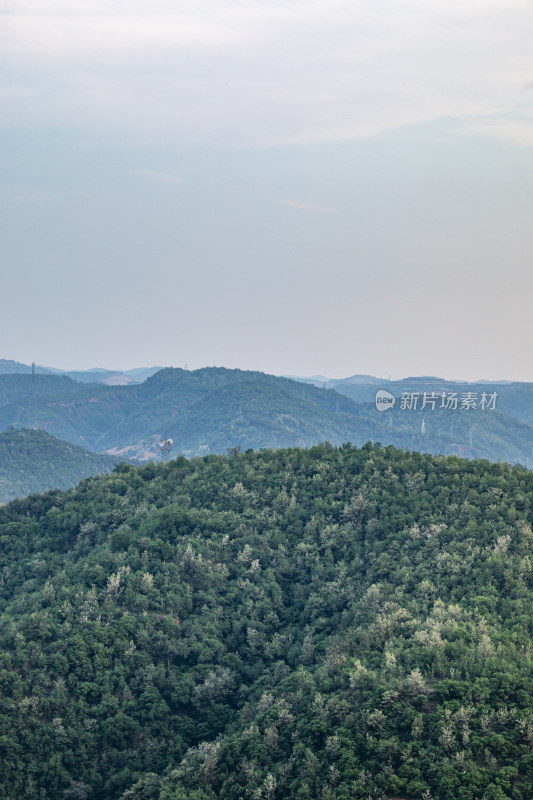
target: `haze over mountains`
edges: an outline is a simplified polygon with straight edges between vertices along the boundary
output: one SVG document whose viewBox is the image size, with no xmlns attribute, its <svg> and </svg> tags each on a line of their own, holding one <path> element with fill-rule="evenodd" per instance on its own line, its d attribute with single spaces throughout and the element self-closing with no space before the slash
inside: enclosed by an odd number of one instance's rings
<svg viewBox="0 0 533 800">
<path fill-rule="evenodd" d="M 384 379 L 369 375 L 354 375 L 343 379 L 327 379 L 320 376 L 304 377 L 296 377 L 292 379 L 328 389 L 333 389 L 360 403 L 373 403 L 378 389 L 385 389 L 399 398 L 403 392 L 419 392 L 421 402 L 423 392 L 440 394 L 444 391 L 453 391 L 460 395 L 466 392 L 473 392 L 480 396 L 484 392 L 488 394 L 497 393 L 497 409 L 528 422 L 533 422 L 533 384 L 524 382 L 478 380 L 474 382 L 455 380 L 448 380 L 434 376 L 415 376 L 396 380 Z"/>
<path fill-rule="evenodd" d="M 162 367 L 141 367 L 124 371 L 95 368 L 84 370 L 75 370 L 71 371 L 37 365 L 35 365 L 35 374 L 52 374 L 65 375 L 77 381 L 89 383 L 95 382 L 110 385 L 129 385 L 141 383 L 148 377 L 158 371 Z M 32 366 L 12 360 L 0 359 L 0 374 L 32 374 Z"/>
<path fill-rule="evenodd" d="M 86 382 L 91 374 L 100 380 L 101 372 L 85 372 L 83 382 L 63 374 L 37 372 L 32 381 L 30 366 L 4 361 L 0 365 L 0 410 L 0 431 L 12 426 L 44 429 L 51 434 L 95 452 L 105 452 L 119 457 L 159 458 L 159 437 L 174 439 L 173 455 L 191 456 L 225 452 L 231 448 L 306 447 L 326 440 L 338 445 L 346 440 L 359 445 L 371 440 L 422 451 L 508 461 L 533 466 L 533 383 L 461 383 L 430 377 L 407 378 L 400 381 L 382 381 L 372 376 L 359 376 L 327 382 L 325 389 L 318 379 L 295 380 L 261 373 L 212 367 L 191 371 L 176 368 L 131 370 L 137 383 L 118 387 L 100 382 Z M 477 397 L 498 395 L 493 408 L 443 409 L 437 404 L 422 409 L 422 393 L 471 393 Z M 378 388 L 384 388 L 398 400 L 388 413 L 377 413 L 374 399 Z M 421 398 L 417 408 L 402 409 L 400 399 L 404 392 L 417 392 Z"/>
</svg>

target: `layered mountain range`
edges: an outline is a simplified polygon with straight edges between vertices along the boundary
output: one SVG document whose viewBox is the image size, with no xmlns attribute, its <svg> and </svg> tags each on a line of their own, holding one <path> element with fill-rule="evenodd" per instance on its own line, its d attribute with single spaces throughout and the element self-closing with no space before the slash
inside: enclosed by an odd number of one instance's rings
<svg viewBox="0 0 533 800">
<path fill-rule="evenodd" d="M 193 371 L 171 368 L 160 370 L 137 385 L 117 386 L 76 381 L 65 375 L 41 374 L 0 374 L 0 431 L 11 426 L 37 428 L 95 452 L 142 459 L 160 457 L 158 443 L 161 437 L 174 439 L 173 455 L 180 453 L 190 456 L 224 452 L 231 448 L 249 449 L 308 446 L 327 440 L 332 443 L 377 441 L 427 452 L 477 457 L 533 465 L 533 385 L 524 383 L 482 384 L 462 384 L 435 378 L 411 378 L 393 383 L 361 376 L 337 382 L 334 389 L 261 373 L 212 367 Z M 374 400 L 380 388 L 394 396 L 396 403 L 387 413 L 378 413 Z M 475 394 L 476 402 L 462 409 L 461 397 Z M 442 395 L 448 398 L 454 393 L 460 402 L 443 407 Z M 403 396 L 417 395 L 417 402 L 408 406 L 401 400 Z M 424 393 L 438 399 L 423 406 Z M 480 403 L 482 396 L 495 398 L 491 405 Z"/>
</svg>

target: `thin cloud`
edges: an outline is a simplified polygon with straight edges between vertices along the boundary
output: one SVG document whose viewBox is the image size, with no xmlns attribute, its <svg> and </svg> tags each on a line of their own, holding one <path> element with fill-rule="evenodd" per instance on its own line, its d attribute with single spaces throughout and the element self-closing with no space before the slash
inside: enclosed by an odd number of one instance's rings
<svg viewBox="0 0 533 800">
<path fill-rule="evenodd" d="M 307 211 L 320 212 L 337 212 L 338 209 L 333 207 L 323 206 L 313 204 L 305 202 L 287 199 L 287 200 L 278 201 L 280 205 L 284 205 L 294 209 Z"/>
<path fill-rule="evenodd" d="M 0 45 L 9 65 L 0 88 L 4 101 L 3 124 L 62 125 L 114 135 L 127 135 L 130 142 L 246 146 L 369 138 L 404 125 L 422 124 L 443 118 L 468 119 L 498 112 L 508 117 L 519 104 L 532 71 L 529 45 L 533 31 L 532 7 L 520 0 L 449 0 L 428 4 L 426 0 L 385 0 L 381 3 L 330 0 L 327 9 L 317 0 L 259 0 L 221 4 L 211 0 L 156 0 L 148 6 L 140 1 L 116 0 L 111 11 L 105 0 L 80 0 L 74 5 L 66 0 L 54 0 L 44 4 L 35 0 L 19 0 L 0 35 Z M 494 126 L 491 136 L 515 140 L 514 128 Z"/>
<path fill-rule="evenodd" d="M 141 170 L 134 170 L 128 173 L 136 177 L 142 178 L 160 183 L 169 184 L 183 184 L 184 182 L 183 178 L 171 174 L 152 170 L 145 169 Z"/>
<path fill-rule="evenodd" d="M 466 130 L 470 133 L 479 136 L 502 139 L 520 146 L 533 147 L 533 120 L 529 107 L 516 108 L 514 113 L 502 115 L 495 114 L 488 116 L 478 117 L 465 126 Z"/>
</svg>

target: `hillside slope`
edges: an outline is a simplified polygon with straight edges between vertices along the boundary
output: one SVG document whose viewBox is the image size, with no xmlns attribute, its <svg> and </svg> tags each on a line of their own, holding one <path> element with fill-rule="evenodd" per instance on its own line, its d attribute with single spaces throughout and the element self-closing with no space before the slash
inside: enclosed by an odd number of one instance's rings
<svg viewBox="0 0 533 800">
<path fill-rule="evenodd" d="M 347 396 L 359 403 L 373 402 L 377 390 L 381 388 L 390 392 L 399 399 L 403 392 L 419 392 L 421 397 L 424 391 L 439 394 L 443 391 L 455 391 L 459 396 L 466 392 L 475 392 L 479 398 L 484 391 L 488 395 L 497 392 L 496 409 L 504 414 L 531 425 L 533 421 L 533 384 L 524 382 L 469 382 L 449 381 L 436 377 L 414 377 L 393 381 L 380 380 L 371 376 L 353 376 L 342 380 L 331 380 L 326 383 L 327 387 Z"/>
<path fill-rule="evenodd" d="M 10 429 L 0 434 L 0 504 L 18 497 L 23 497 L 31 493 L 40 493 L 55 488 L 66 489 L 76 485 L 81 480 L 92 475 L 111 472 L 119 459 L 103 454 L 95 454 L 56 438 L 42 430 L 24 429 Z"/>
<path fill-rule="evenodd" d="M 218 368 L 207 368 L 191 372 L 170 368 L 159 371 L 139 386 L 109 386 L 77 383 L 63 376 L 37 376 L 33 385 L 29 375 L 0 375 L 0 429 L 13 425 L 38 426 L 59 437 L 91 450 L 144 459 L 160 457 L 157 443 L 162 435 L 174 439 L 174 453 L 190 456 L 225 452 L 232 447 L 257 448 L 309 446 L 325 440 L 338 444 L 347 441 L 360 445 L 370 440 L 428 452 L 488 458 L 533 466 L 533 426 L 515 416 L 498 411 L 446 412 L 400 412 L 397 405 L 392 413 L 379 414 L 373 403 L 358 403 L 337 392 L 262 373 Z M 521 393 L 514 406 L 522 410 L 528 398 Z M 422 418 L 426 429 L 422 434 Z"/>
<path fill-rule="evenodd" d="M 518 467 L 401 452 L 391 448 L 324 445 L 307 451 L 295 449 L 176 460 L 167 465 L 119 466 L 112 475 L 83 481 L 76 489 L 18 500 L 0 509 L 0 795 L 7 800 L 65 798 L 91 800 L 236 800 L 240 798 L 358 800 L 399 797 L 411 800 L 529 800 L 533 795 L 533 677 L 531 649 L 533 610 L 533 473 Z"/>
</svg>

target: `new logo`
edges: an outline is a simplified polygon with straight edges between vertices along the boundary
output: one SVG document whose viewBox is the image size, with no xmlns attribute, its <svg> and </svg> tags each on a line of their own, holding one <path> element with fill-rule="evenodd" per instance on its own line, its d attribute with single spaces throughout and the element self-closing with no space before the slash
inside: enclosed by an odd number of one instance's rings
<svg viewBox="0 0 533 800">
<path fill-rule="evenodd" d="M 395 403 L 395 397 L 390 393 L 384 390 L 378 390 L 375 399 L 376 407 L 378 411 L 383 412 L 392 409 Z"/>
</svg>

